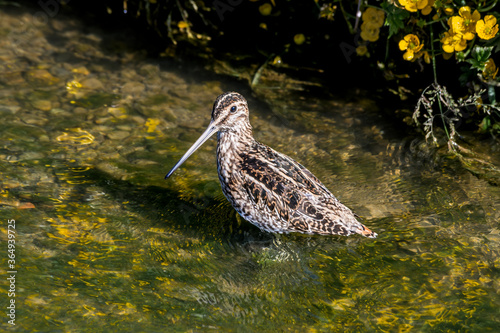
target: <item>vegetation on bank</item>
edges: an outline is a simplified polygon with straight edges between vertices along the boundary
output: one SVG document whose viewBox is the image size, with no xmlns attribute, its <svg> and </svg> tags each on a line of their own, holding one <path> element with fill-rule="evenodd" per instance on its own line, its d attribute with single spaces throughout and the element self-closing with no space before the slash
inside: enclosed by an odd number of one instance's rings
<svg viewBox="0 0 500 333">
<path fill-rule="evenodd" d="M 400 0 L 397 2 L 383 1 L 379 8 L 367 7 L 362 14 L 361 37 L 365 42 L 373 42 L 377 41 L 384 16 L 387 16 L 385 23 L 388 27 L 384 37 L 399 40 L 398 46 L 403 53 L 402 57 L 405 61 L 418 62 L 420 66 L 430 65 L 433 69 L 433 83 L 426 87 L 422 87 L 423 91 L 417 103 L 412 119 L 419 125 L 422 121 L 427 138 L 432 137 L 433 141 L 438 142 L 433 130 L 436 123 L 436 119 L 440 119 L 439 125 L 443 128 L 449 143 L 454 142 L 457 126 L 466 119 L 477 114 L 476 119 L 480 119 L 479 130 L 483 132 L 491 132 L 500 133 L 500 108 L 497 103 L 495 89 L 499 84 L 498 69 L 492 55 L 500 50 L 496 12 L 492 14 L 492 10 L 498 1 L 471 1 L 469 7 L 465 1 L 437 0 Z M 460 71 L 452 74 L 458 79 L 462 86 L 468 87 L 468 94 L 461 98 L 456 98 L 440 83 L 437 73 L 437 57 L 455 62 Z M 362 43 L 357 49 L 357 53 L 362 56 L 367 54 L 366 43 Z M 450 145 L 451 149 L 456 146 Z"/>
<path fill-rule="evenodd" d="M 500 132 L 500 110 L 497 93 L 500 80 L 498 73 L 500 44 L 498 0 L 320 0 L 298 1 L 263 0 L 113 0 L 97 1 L 85 2 L 85 8 L 109 17 L 142 21 L 164 41 L 158 48 L 169 55 L 172 48 L 168 46 L 187 42 L 198 47 L 225 55 L 224 59 L 253 57 L 259 64 L 259 70 L 272 65 L 284 65 L 321 69 L 330 68 L 333 76 L 343 70 L 342 79 L 362 83 L 364 76 L 375 75 L 386 82 L 387 89 L 403 100 L 414 104 L 415 110 L 408 117 L 425 132 L 426 138 L 437 144 L 443 136 L 451 150 L 455 149 L 459 128 L 497 136 Z M 257 82 L 261 72 L 257 71 L 251 83 Z M 69 6 L 83 6 L 79 3 L 68 2 Z"/>
<path fill-rule="evenodd" d="M 196 45 L 207 45 L 224 52 L 246 49 L 258 54 L 265 64 L 288 64 L 306 67 L 341 67 L 349 63 L 353 76 L 370 70 L 387 79 L 387 87 L 401 98 L 416 103 L 412 119 L 426 132 L 426 137 L 437 143 L 436 128 L 443 129 L 448 142 L 454 141 L 460 126 L 483 133 L 500 134 L 500 113 L 496 90 L 500 84 L 498 53 L 500 49 L 498 0 L 361 0 L 357 1 L 335 0 L 288 1 L 270 0 L 192 0 L 183 2 L 170 0 L 108 0 L 105 4 L 108 15 L 124 15 L 145 21 L 159 35 L 173 44 L 184 40 Z"/>
</svg>

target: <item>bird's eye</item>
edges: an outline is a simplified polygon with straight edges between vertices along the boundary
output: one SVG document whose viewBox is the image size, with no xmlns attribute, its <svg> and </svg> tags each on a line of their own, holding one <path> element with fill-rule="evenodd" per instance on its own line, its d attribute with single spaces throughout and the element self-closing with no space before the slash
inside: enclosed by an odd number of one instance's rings
<svg viewBox="0 0 500 333">
<path fill-rule="evenodd" d="M 237 109 L 236 106 L 232 106 L 230 110 L 232 113 L 236 112 Z"/>
</svg>

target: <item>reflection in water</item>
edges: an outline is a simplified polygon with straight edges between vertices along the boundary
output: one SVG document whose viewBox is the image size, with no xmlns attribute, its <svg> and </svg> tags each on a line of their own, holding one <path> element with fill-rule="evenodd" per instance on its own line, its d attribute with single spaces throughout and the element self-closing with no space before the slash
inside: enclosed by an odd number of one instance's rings
<svg viewBox="0 0 500 333">
<path fill-rule="evenodd" d="M 190 74 L 173 63 L 147 59 L 114 41 L 115 48 L 100 48 L 116 37 L 83 26 L 81 22 L 59 15 L 43 26 L 33 22 L 32 13 L 0 12 L 0 107 L 3 123 L 0 133 L 1 218 L 17 220 L 18 289 L 18 331 L 164 331 L 173 327 L 179 331 L 255 331 L 474 331 L 498 328 L 499 289 L 499 190 L 463 171 L 454 160 L 440 157 L 419 140 L 405 139 L 379 116 L 375 104 L 359 96 L 355 103 L 331 97 L 303 99 L 291 90 L 262 90 L 272 105 L 250 99 L 255 138 L 294 158 L 315 173 L 336 196 L 365 219 L 380 235 L 375 239 L 266 234 L 237 217 L 220 191 L 215 163 L 215 141 L 208 142 L 187 161 L 175 178 L 163 182 L 166 167 L 173 164 L 208 124 L 213 98 L 224 90 L 241 90 L 236 83 L 224 84 L 207 74 Z M 8 288 L 4 279 L 0 285 L 4 296 Z M 2 223 L 2 240 L 6 241 L 6 227 Z M 6 256 L 2 256 L 2 267 L 6 267 Z"/>
</svg>

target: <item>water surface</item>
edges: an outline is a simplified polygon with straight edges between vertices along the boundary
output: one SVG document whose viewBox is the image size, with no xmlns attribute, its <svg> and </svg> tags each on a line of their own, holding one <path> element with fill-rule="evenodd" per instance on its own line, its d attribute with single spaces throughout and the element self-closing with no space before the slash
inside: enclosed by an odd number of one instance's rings
<svg viewBox="0 0 500 333">
<path fill-rule="evenodd" d="M 225 79 L 180 61 L 151 59 L 127 46 L 125 36 L 102 31 L 62 13 L 46 22 L 33 19 L 37 9 L 15 11 L 1 7 L 0 16 L 0 143 L 2 253 L 0 267 L 3 277 L 7 276 L 7 220 L 16 220 L 16 331 L 84 332 L 91 331 L 158 332 L 173 331 L 323 331 L 438 332 L 495 331 L 500 326 L 499 189 L 463 170 L 455 159 L 440 156 L 420 140 L 403 135 L 383 116 L 374 100 L 361 96 L 345 98 L 307 93 L 264 78 L 255 95 L 242 82 Z M 208 123 L 214 98 L 225 90 L 238 90 L 249 99 L 255 138 L 296 159 L 311 170 L 343 202 L 359 214 L 366 225 L 380 235 L 377 239 L 293 235 L 273 236 L 238 218 L 223 196 L 217 178 L 214 139 L 207 142 L 166 182 L 163 176 L 201 134 Z M 9 301 L 7 279 L 2 278 L 0 306 L 5 309 Z M 1 329 L 13 329 L 3 314 Z"/>
</svg>

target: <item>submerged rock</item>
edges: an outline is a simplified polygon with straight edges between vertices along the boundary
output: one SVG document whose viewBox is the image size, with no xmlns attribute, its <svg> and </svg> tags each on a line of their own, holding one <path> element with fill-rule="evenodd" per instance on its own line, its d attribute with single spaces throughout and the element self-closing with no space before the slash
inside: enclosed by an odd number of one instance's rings
<svg viewBox="0 0 500 333">
<path fill-rule="evenodd" d="M 28 81 L 29 82 L 36 85 L 42 86 L 49 85 L 53 85 L 59 82 L 59 78 L 55 77 L 49 72 L 45 69 L 32 69 L 34 70 L 30 70 L 26 73 L 26 77 Z"/>
</svg>

